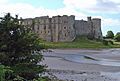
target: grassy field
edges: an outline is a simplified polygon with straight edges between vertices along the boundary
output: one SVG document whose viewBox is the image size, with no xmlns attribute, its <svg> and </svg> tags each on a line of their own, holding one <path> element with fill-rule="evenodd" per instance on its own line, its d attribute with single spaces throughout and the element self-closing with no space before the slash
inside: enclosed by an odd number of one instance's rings
<svg viewBox="0 0 120 81">
<path fill-rule="evenodd" d="M 52 49 L 59 48 L 83 48 L 92 49 L 105 48 L 119 48 L 120 47 L 120 43 L 118 42 L 114 42 L 114 45 L 108 44 L 110 45 L 105 45 L 101 42 L 99 40 L 99 42 L 95 40 L 87 40 L 89 39 L 82 37 L 84 38 L 78 38 L 76 39 L 72 42 L 43 42 L 44 45 L 48 48 L 54 48 Z"/>
</svg>

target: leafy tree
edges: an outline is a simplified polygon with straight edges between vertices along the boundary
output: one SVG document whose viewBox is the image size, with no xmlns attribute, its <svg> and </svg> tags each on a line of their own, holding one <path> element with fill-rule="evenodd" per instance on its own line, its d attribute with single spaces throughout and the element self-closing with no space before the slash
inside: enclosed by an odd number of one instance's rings
<svg viewBox="0 0 120 81">
<path fill-rule="evenodd" d="M 115 36 L 114 38 L 116 41 L 120 41 L 120 32 L 118 32 Z"/>
<path fill-rule="evenodd" d="M 114 38 L 114 33 L 112 31 L 108 31 L 106 37 L 107 38 Z"/>
<path fill-rule="evenodd" d="M 20 19 L 18 19 L 18 16 L 14 17 L 11 16 L 10 13 L 9 13 L 4 16 L 5 17 L 0 18 L 0 63 L 6 66 L 10 66 L 15 74 L 28 80 L 31 80 L 38 77 L 40 72 L 41 74 L 45 69 L 44 70 L 45 66 L 43 65 L 38 65 L 38 64 L 43 58 L 43 57 L 40 52 L 44 47 L 39 44 L 40 40 L 36 34 L 34 34 L 30 28 L 24 26 L 20 23 Z"/>
</svg>

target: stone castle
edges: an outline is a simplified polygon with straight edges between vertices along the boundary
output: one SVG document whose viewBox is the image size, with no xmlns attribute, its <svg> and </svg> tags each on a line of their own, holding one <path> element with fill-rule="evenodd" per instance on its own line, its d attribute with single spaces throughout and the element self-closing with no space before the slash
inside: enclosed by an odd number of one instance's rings
<svg viewBox="0 0 120 81">
<path fill-rule="evenodd" d="M 88 38 L 95 39 L 102 39 L 101 23 L 101 19 L 97 18 L 95 18 L 91 19 L 91 17 L 87 17 L 87 21 L 83 20 L 75 20 L 75 16 L 73 15 L 69 16 L 65 15 L 61 16 L 54 16 L 51 18 L 48 17 L 50 16 L 44 16 L 40 17 L 32 18 L 23 19 L 23 20 L 22 24 L 28 27 L 31 27 L 33 31 L 34 32 L 38 34 L 40 38 L 41 38 L 47 41 L 58 42 L 63 42 L 72 41 L 78 36 L 87 36 Z"/>
</svg>

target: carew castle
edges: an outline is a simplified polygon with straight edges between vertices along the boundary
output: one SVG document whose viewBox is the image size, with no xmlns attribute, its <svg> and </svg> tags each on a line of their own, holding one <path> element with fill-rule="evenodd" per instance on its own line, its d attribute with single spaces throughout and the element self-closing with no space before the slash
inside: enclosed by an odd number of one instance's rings
<svg viewBox="0 0 120 81">
<path fill-rule="evenodd" d="M 87 17 L 87 21 L 83 20 L 75 20 L 75 16 L 73 15 L 69 16 L 65 15 L 61 16 L 54 16 L 51 18 L 48 16 L 44 16 L 40 17 L 32 18 L 23 19 L 23 20 L 22 24 L 28 27 L 31 27 L 33 31 L 34 32 L 38 34 L 40 38 L 41 38 L 47 41 L 58 42 L 63 42 L 72 41 L 78 36 L 87 36 L 88 38 L 97 39 L 102 39 L 101 23 L 101 19 L 97 18 L 95 18 Z"/>
</svg>

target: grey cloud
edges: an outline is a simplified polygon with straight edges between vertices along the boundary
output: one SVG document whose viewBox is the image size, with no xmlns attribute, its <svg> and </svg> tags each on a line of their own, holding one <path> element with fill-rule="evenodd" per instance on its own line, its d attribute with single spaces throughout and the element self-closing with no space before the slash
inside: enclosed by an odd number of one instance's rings
<svg viewBox="0 0 120 81">
<path fill-rule="evenodd" d="M 90 8 L 93 10 L 98 11 L 106 11 L 104 12 L 110 11 L 119 12 L 120 10 L 120 3 L 116 3 L 112 1 L 106 0 L 108 1 L 104 0 L 97 0 L 97 3 L 94 8 Z"/>
</svg>

